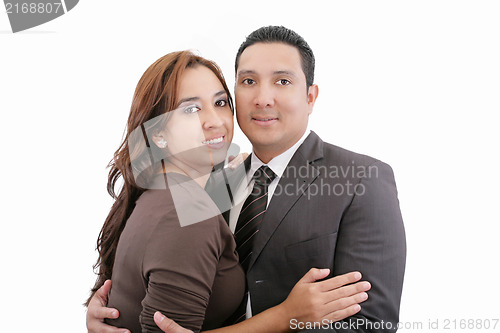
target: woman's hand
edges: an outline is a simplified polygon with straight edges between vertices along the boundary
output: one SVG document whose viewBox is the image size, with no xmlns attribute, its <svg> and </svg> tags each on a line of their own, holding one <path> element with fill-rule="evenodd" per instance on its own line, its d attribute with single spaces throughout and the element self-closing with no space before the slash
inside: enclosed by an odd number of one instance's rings
<svg viewBox="0 0 500 333">
<path fill-rule="evenodd" d="M 312 268 L 294 287 L 285 301 L 278 306 L 284 309 L 283 313 L 287 314 L 291 320 L 304 323 L 308 322 L 321 324 L 339 321 L 355 314 L 360 311 L 361 307 L 359 303 L 364 302 L 368 297 L 367 291 L 372 287 L 368 281 L 356 282 L 361 279 L 361 273 L 357 272 L 353 272 L 331 278 L 327 280 L 319 282 L 314 282 L 328 276 L 330 270 Z"/>
<path fill-rule="evenodd" d="M 285 301 L 278 305 L 260 313 L 249 319 L 237 324 L 213 330 L 206 332 L 219 333 L 265 332 L 267 333 L 286 332 L 292 331 L 292 320 L 296 321 L 296 325 L 306 327 L 306 323 L 316 323 L 320 325 L 344 319 L 357 313 L 361 308 L 359 304 L 367 299 L 366 291 L 372 286 L 366 281 L 360 282 L 361 276 L 360 272 L 353 272 L 331 278 L 320 282 L 315 281 L 325 278 L 331 270 L 313 268 L 296 284 Z M 159 312 L 155 312 L 154 321 L 163 332 L 170 333 L 192 333 L 192 331 L 185 329 Z"/>
</svg>

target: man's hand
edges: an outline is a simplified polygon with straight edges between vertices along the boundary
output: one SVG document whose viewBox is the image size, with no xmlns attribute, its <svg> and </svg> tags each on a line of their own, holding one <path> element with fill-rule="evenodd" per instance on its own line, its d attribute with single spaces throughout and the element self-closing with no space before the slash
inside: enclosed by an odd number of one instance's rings
<svg viewBox="0 0 500 333">
<path fill-rule="evenodd" d="M 284 312 L 299 322 L 321 323 L 326 320 L 335 322 L 346 318 L 355 314 L 360 311 L 361 307 L 359 303 L 364 302 L 368 297 L 367 291 L 372 287 L 368 281 L 356 282 L 361 279 L 361 273 L 357 272 L 353 272 L 331 278 L 327 280 L 319 282 L 314 282 L 328 276 L 330 270 L 312 268 L 294 287 L 285 301 L 278 306 L 284 307 Z"/>
<path fill-rule="evenodd" d="M 174 321 L 168 318 L 159 312 L 157 311 L 154 315 L 154 320 L 157 325 L 163 332 L 170 333 L 193 333 L 193 332 L 180 326 Z"/>
<path fill-rule="evenodd" d="M 108 294 L 111 288 L 111 280 L 106 280 L 102 287 L 96 291 L 90 302 L 87 310 L 86 321 L 88 333 L 130 333 L 130 330 L 113 327 L 104 323 L 104 319 L 108 318 L 111 319 L 115 319 L 119 317 L 119 312 L 115 309 L 105 307 L 107 302 Z"/>
</svg>

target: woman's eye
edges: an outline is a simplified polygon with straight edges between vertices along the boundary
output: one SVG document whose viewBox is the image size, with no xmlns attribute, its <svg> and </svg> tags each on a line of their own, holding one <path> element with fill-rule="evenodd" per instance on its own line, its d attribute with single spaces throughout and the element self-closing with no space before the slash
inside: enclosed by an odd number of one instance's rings
<svg viewBox="0 0 500 333">
<path fill-rule="evenodd" d="M 247 78 L 248 79 L 244 79 L 242 82 L 243 84 L 250 85 L 254 84 L 255 82 L 254 80 Z"/>
<path fill-rule="evenodd" d="M 289 85 L 291 82 L 289 80 L 285 79 L 281 79 L 276 82 L 280 85 Z"/>
<path fill-rule="evenodd" d="M 190 114 L 193 113 L 197 112 L 201 110 L 201 108 L 195 105 L 190 105 L 192 106 L 188 106 L 184 108 L 184 113 Z"/>
<path fill-rule="evenodd" d="M 216 106 L 221 107 L 225 107 L 227 104 L 227 100 L 218 100 L 215 104 Z"/>
</svg>

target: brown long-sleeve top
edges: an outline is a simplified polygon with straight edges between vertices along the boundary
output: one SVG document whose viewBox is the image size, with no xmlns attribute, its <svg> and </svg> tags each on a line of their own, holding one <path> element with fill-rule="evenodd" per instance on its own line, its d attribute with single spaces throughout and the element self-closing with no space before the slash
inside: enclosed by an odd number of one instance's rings
<svg viewBox="0 0 500 333">
<path fill-rule="evenodd" d="M 238 262 L 233 235 L 214 203 L 203 189 L 188 177 L 174 173 L 168 173 L 168 189 L 155 189 L 145 191 L 140 197 L 120 237 L 114 264 L 112 278 L 113 283 L 107 306 L 119 309 L 120 317 L 116 320 L 107 320 L 110 325 L 129 329 L 133 332 L 161 332 L 153 320 L 154 312 L 158 310 L 184 327 L 196 331 L 220 327 L 226 318 L 230 316 L 240 303 L 244 295 L 245 276 Z"/>
</svg>

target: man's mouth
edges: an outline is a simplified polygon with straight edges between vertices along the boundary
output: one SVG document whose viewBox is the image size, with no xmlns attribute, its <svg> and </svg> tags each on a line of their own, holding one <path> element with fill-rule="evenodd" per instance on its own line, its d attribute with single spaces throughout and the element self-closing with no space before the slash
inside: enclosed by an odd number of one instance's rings
<svg viewBox="0 0 500 333">
<path fill-rule="evenodd" d="M 251 117 L 252 121 L 259 125 L 271 125 L 275 123 L 279 119 L 276 117 Z"/>
</svg>

